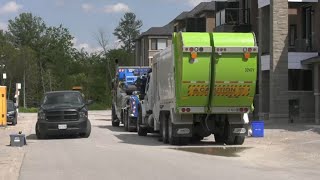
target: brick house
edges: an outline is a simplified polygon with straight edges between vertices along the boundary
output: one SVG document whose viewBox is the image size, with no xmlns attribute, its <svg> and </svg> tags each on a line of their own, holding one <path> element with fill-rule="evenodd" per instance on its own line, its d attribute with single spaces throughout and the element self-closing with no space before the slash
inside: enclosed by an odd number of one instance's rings
<svg viewBox="0 0 320 180">
<path fill-rule="evenodd" d="M 216 23 L 215 31 L 240 32 L 255 32 L 260 50 L 259 73 L 259 85 L 257 88 L 257 97 L 255 98 L 256 116 L 266 120 L 268 119 L 280 122 L 314 122 L 319 123 L 320 114 L 319 95 L 319 84 L 320 78 L 319 74 L 320 30 L 320 21 L 315 19 L 320 13 L 320 3 L 316 0 L 302 0 L 298 2 L 293 0 L 284 1 L 272 0 L 234 0 L 225 2 L 216 2 Z"/>
</svg>

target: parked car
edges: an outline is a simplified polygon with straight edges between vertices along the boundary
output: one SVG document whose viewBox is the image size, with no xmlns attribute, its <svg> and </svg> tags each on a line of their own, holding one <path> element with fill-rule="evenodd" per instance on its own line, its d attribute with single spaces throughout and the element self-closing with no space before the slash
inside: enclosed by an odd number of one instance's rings
<svg viewBox="0 0 320 180">
<path fill-rule="evenodd" d="M 17 109 L 13 101 L 11 100 L 7 100 L 7 122 L 11 122 L 12 125 L 16 125 L 17 123 Z"/>
<path fill-rule="evenodd" d="M 45 93 L 38 112 L 38 118 L 35 129 L 36 131 L 36 135 L 38 139 L 44 139 L 51 135 L 79 135 L 80 137 L 89 138 L 91 131 L 91 125 L 90 121 L 88 117 L 88 105 L 92 103 L 92 101 L 85 102 L 80 92 L 76 91 L 54 91 L 52 92 Z"/>
</svg>

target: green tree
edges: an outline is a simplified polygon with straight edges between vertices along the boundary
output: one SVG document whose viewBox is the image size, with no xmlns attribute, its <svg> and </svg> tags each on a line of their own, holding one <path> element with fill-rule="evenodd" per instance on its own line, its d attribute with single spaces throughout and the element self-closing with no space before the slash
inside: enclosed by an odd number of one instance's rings
<svg viewBox="0 0 320 180">
<path fill-rule="evenodd" d="M 73 38 L 67 28 L 62 27 L 62 25 L 55 27 L 47 27 L 41 17 L 34 16 L 30 13 L 22 13 L 13 20 L 9 20 L 7 36 L 10 42 L 17 48 L 18 48 L 21 54 L 20 58 L 24 67 L 23 68 L 23 77 L 19 82 L 25 82 L 22 86 L 33 87 L 32 91 L 38 93 L 31 96 L 38 101 L 42 94 L 47 91 L 57 90 L 70 88 L 68 83 L 65 77 L 69 75 L 69 71 L 73 58 L 74 50 L 72 42 L 71 42 Z M 33 72 L 28 73 L 28 67 L 33 67 Z M 25 76 L 35 75 L 35 77 L 27 77 Z M 25 80 L 30 78 L 34 81 Z M 30 54 L 32 54 L 32 59 L 30 55 Z"/>
<path fill-rule="evenodd" d="M 20 15 L 13 20 L 9 20 L 8 29 L 8 33 L 11 40 L 16 46 L 29 46 L 34 49 L 40 48 L 39 45 L 39 39 L 44 35 L 46 28 L 46 26 L 44 22 L 41 17 L 34 16 L 30 13 L 21 13 Z"/>
<path fill-rule="evenodd" d="M 125 15 L 121 19 L 118 26 L 115 29 L 113 34 L 122 42 L 123 42 L 124 46 L 121 47 L 128 52 L 133 52 L 134 48 L 134 40 L 139 36 L 140 32 L 140 28 L 141 28 L 143 24 L 141 20 L 137 20 L 135 14 L 131 12 L 128 12 L 124 14 Z"/>
</svg>

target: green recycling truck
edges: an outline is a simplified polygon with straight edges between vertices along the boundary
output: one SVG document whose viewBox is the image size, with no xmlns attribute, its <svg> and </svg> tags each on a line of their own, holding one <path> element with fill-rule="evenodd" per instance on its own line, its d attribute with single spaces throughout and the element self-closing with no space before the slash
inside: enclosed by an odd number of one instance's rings
<svg viewBox="0 0 320 180">
<path fill-rule="evenodd" d="M 153 57 L 152 71 L 148 77 L 145 94 L 138 109 L 139 113 L 139 117 L 137 123 L 137 131 L 140 136 L 145 136 L 149 132 L 160 132 L 161 139 L 164 143 L 177 144 L 175 145 L 187 144 L 192 141 L 198 141 L 213 134 L 216 142 L 232 145 L 234 144 L 239 145 L 243 144 L 248 127 L 249 120 L 248 115 L 250 112 L 253 102 L 255 93 L 258 67 L 257 66 L 258 49 L 254 33 L 218 33 L 196 32 L 181 32 L 173 34 L 173 43 Z"/>
</svg>

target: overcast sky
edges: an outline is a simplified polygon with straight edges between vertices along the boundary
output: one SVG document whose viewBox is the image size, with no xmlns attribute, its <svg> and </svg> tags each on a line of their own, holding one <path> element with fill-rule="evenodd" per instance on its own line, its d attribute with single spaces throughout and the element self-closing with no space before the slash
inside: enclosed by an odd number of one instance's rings
<svg viewBox="0 0 320 180">
<path fill-rule="evenodd" d="M 104 29 L 107 33 L 109 37 L 110 46 L 116 46 L 116 39 L 112 34 L 113 31 L 118 24 L 120 19 L 126 11 L 134 12 L 137 16 L 137 18 L 143 21 L 142 31 L 145 31 L 151 27 L 163 26 L 172 20 L 183 11 L 189 11 L 196 5 L 203 1 L 211 1 L 209 0 L 124 0 L 120 1 L 112 0 L 0 0 L 0 29 L 6 29 L 7 27 L 8 20 L 16 17 L 20 12 L 30 12 L 37 16 L 41 16 L 47 24 L 57 26 L 61 24 L 65 27 L 67 27 L 75 38 L 74 45 L 78 48 L 84 47 L 89 52 L 97 50 L 99 46 L 96 41 L 94 35 L 100 29 Z"/>
</svg>

